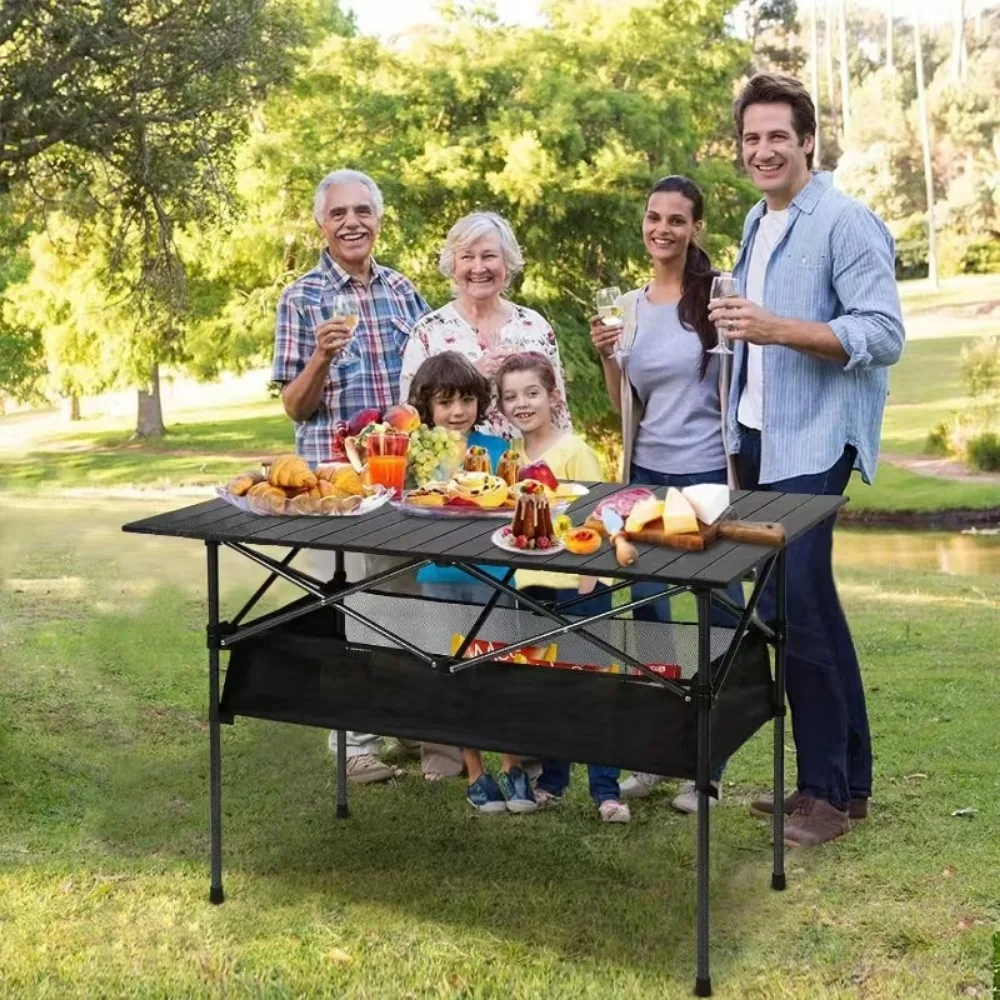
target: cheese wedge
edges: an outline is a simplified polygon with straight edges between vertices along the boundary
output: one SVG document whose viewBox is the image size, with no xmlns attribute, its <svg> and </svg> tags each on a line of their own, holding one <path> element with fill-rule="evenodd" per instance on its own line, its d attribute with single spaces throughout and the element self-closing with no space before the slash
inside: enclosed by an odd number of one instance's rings
<svg viewBox="0 0 1000 1000">
<path fill-rule="evenodd" d="M 638 532 L 649 523 L 660 518 L 663 514 L 663 503 L 653 496 L 635 503 L 628 516 L 624 526 L 626 532 Z"/>
<path fill-rule="evenodd" d="M 694 508 L 677 488 L 670 487 L 667 492 L 662 515 L 663 528 L 665 535 L 692 533 L 698 532 L 698 521 Z"/>
<path fill-rule="evenodd" d="M 729 488 L 725 485 L 715 484 L 700 484 L 683 488 L 681 492 L 683 496 L 691 505 L 700 521 L 707 525 L 714 523 L 731 504 Z"/>
</svg>

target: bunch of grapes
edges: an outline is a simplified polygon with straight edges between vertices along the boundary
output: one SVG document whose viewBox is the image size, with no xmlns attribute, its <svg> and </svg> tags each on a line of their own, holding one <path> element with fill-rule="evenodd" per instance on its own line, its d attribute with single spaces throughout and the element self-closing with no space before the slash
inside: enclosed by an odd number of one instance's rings
<svg viewBox="0 0 1000 1000">
<path fill-rule="evenodd" d="M 462 458 L 463 440 L 459 433 L 442 427 L 431 428 L 422 424 L 417 430 L 411 433 L 408 454 L 408 479 L 416 486 L 422 486 L 430 480 L 447 480 L 454 474 Z"/>
</svg>

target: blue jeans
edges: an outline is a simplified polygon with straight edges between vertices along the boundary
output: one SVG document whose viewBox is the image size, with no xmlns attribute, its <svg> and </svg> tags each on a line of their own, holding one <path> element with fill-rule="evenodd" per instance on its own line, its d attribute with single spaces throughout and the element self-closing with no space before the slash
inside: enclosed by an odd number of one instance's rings
<svg viewBox="0 0 1000 1000">
<path fill-rule="evenodd" d="M 632 464 L 630 472 L 630 484 L 635 485 L 663 486 L 679 488 L 706 483 L 723 485 L 727 484 L 727 470 L 723 468 L 706 472 L 687 474 L 676 474 L 662 473 Z M 633 611 L 633 615 L 636 620 L 653 622 L 670 623 L 672 619 L 669 598 Z M 734 628 L 738 621 L 730 612 L 713 605 L 710 611 L 710 622 L 713 626 Z M 649 596 L 662 590 L 663 586 L 650 582 L 632 584 L 631 591 L 633 599 Z M 744 607 L 744 597 L 742 587 L 738 580 L 727 586 L 725 593 L 737 606 Z M 712 768 L 710 777 L 713 782 L 720 783 L 727 761 Z"/>
<path fill-rule="evenodd" d="M 620 769 L 601 765 L 588 765 L 590 795 L 598 806 L 604 801 L 620 799 L 619 781 Z M 542 759 L 542 772 L 536 782 L 536 787 L 560 797 L 569 785 L 571 763 L 565 760 L 553 759 Z M 605 585 L 598 583 L 588 600 L 582 601 L 566 611 L 570 615 L 583 617 L 598 614 L 612 607 L 611 595 Z M 579 595 L 574 589 L 555 589 L 538 586 L 525 587 L 524 593 L 537 601 L 548 601 L 558 603 L 571 600 Z"/>
<path fill-rule="evenodd" d="M 799 791 L 826 800 L 837 808 L 846 809 L 851 797 L 869 798 L 872 780 L 872 748 L 862 678 L 851 634 L 837 593 L 832 570 L 832 546 L 835 517 L 830 517 L 789 545 L 786 556 L 787 666 L 786 682 L 796 748 Z M 849 480 L 857 452 L 849 445 L 833 467 L 821 473 L 799 476 L 767 484 L 759 483 L 761 433 L 743 428 L 738 470 L 743 488 L 816 495 L 842 495 Z M 774 617 L 774 588 L 770 584 L 762 596 L 759 611 L 765 620 Z"/>
</svg>

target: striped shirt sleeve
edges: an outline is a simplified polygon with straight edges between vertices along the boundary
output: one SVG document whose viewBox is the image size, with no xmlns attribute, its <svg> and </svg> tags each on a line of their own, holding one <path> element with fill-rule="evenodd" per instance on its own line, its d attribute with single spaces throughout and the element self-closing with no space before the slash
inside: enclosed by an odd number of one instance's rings
<svg viewBox="0 0 1000 1000">
<path fill-rule="evenodd" d="M 879 368 L 895 364 L 901 356 L 905 336 L 894 270 L 894 245 L 888 230 L 875 215 L 858 204 L 853 210 L 845 211 L 831 233 L 833 261 L 833 287 L 844 312 L 828 323 L 849 357 L 844 370 Z"/>
<path fill-rule="evenodd" d="M 288 288 L 282 293 L 277 310 L 274 356 L 272 370 L 272 379 L 277 382 L 291 382 L 302 372 L 311 355 L 315 345 L 315 336 L 311 328 L 307 325 Z"/>
</svg>

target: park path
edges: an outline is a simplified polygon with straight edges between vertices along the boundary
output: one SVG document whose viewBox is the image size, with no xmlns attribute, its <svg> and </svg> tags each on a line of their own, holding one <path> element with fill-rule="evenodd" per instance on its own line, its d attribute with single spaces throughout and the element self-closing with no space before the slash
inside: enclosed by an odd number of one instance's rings
<svg viewBox="0 0 1000 1000">
<path fill-rule="evenodd" d="M 952 459 L 882 452 L 879 459 L 885 463 L 917 474 L 935 478 L 955 480 L 984 484 L 995 484 L 1000 486 L 1000 472 L 976 472 L 960 461 Z"/>
</svg>

